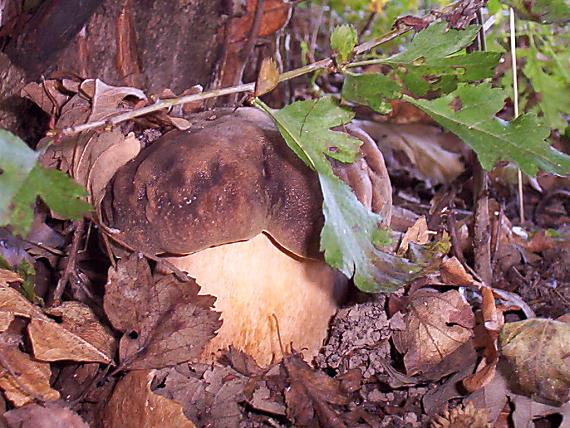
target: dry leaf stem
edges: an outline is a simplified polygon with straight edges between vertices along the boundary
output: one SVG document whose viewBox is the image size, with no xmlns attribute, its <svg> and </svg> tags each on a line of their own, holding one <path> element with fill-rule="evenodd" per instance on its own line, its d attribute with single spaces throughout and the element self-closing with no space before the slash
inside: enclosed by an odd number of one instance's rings
<svg viewBox="0 0 570 428">
<path fill-rule="evenodd" d="M 76 134 L 87 130 L 104 127 L 112 127 L 122 122 L 164 109 L 168 109 L 174 106 L 202 101 L 208 99 L 245 92 L 253 92 L 255 88 L 255 82 L 230 87 L 215 89 L 197 94 L 189 95 L 157 101 L 153 104 L 131 111 L 113 116 L 104 120 L 99 120 L 65 128 L 59 131 L 55 130 L 55 135 L 62 136 L 67 136 Z M 279 82 L 283 82 L 319 70 L 334 67 L 335 63 L 333 58 L 330 57 L 287 72 L 280 74 L 279 78 Z M 401 27 L 391 31 L 377 38 L 359 45 L 354 48 L 355 55 L 361 54 L 374 48 L 381 44 L 386 43 L 402 35 L 411 30 L 412 27 L 401 25 Z"/>
</svg>

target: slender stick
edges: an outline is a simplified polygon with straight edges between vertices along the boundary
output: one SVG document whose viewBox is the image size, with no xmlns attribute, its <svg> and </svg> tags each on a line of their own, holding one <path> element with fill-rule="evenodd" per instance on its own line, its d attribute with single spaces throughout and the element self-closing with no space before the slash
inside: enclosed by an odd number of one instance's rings
<svg viewBox="0 0 570 428">
<path fill-rule="evenodd" d="M 517 58 L 516 51 L 516 36 L 515 17 L 513 8 L 511 7 L 509 11 L 510 17 L 510 37 L 511 59 L 512 65 L 513 87 L 513 94 L 514 112 L 515 120 L 519 115 L 518 92 Z M 520 223 L 525 224 L 524 205 L 524 199 L 523 186 L 522 173 L 520 169 L 518 169 L 518 191 Z"/>
<path fill-rule="evenodd" d="M 253 92 L 255 88 L 255 82 L 212 90 L 197 94 L 183 96 L 159 101 L 153 104 L 134 110 L 113 116 L 105 120 L 94 121 L 83 124 L 65 128 L 56 133 L 62 136 L 73 135 L 88 130 L 108 126 L 112 127 L 122 122 L 136 118 L 157 111 L 170 108 L 177 105 L 186 104 L 222 96 L 245 92 Z M 411 30 L 410 26 L 402 26 L 370 41 L 360 44 L 354 48 L 354 54 L 357 55 L 372 49 L 379 45 L 390 41 Z M 334 65 L 333 58 L 327 58 L 322 60 L 312 63 L 300 68 L 283 73 L 279 77 L 279 82 L 285 81 L 322 69 L 326 69 Z"/>
</svg>

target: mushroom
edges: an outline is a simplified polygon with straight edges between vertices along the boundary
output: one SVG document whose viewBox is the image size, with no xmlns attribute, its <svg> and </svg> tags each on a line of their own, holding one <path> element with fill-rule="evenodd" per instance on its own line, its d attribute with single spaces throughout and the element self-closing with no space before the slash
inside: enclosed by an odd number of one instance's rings
<svg viewBox="0 0 570 428">
<path fill-rule="evenodd" d="M 302 350 L 306 358 L 312 358 L 318 351 L 327 333 L 329 320 L 342 302 L 349 280 L 326 264 L 319 250 L 319 237 L 323 224 L 322 199 L 317 176 L 289 149 L 271 120 L 263 113 L 251 108 L 242 108 L 234 112 L 224 111 L 197 115 L 189 131 L 170 131 L 119 170 L 109 184 L 101 207 L 108 225 L 119 230 L 120 238 L 134 248 L 155 255 L 161 255 L 196 279 L 203 293 L 217 296 L 215 307 L 222 312 L 223 325 L 202 355 L 204 361 L 211 361 L 219 350 L 231 344 L 253 356 L 259 364 L 266 365 L 281 354 L 280 343 Z M 351 165 L 334 163 L 335 173 L 351 185 L 361 202 L 389 220 L 391 213 L 391 187 L 382 156 L 375 144 L 364 132 L 347 126 L 346 131 L 363 141 L 360 158 Z"/>
</svg>

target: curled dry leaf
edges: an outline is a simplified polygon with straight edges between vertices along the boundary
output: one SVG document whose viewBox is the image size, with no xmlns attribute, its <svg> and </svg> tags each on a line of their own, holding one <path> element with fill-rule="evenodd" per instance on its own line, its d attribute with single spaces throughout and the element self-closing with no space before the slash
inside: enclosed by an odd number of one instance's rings
<svg viewBox="0 0 570 428">
<path fill-rule="evenodd" d="M 80 90 L 91 98 L 92 107 L 91 108 L 91 113 L 87 121 L 91 122 L 106 119 L 111 116 L 132 109 L 125 101 L 126 98 L 130 97 L 136 100 L 146 100 L 146 96 L 142 90 L 130 87 L 117 87 L 108 85 L 98 79 L 88 79 L 81 83 Z"/>
<path fill-rule="evenodd" d="M 65 303 L 59 312 L 55 311 L 54 315 L 63 317 L 63 323 L 59 324 L 51 319 L 26 299 L 16 290 L 3 285 L 0 281 L 0 327 L 6 328 L 16 316 L 30 319 L 31 321 L 28 327 L 28 332 L 34 352 L 34 356 L 40 360 L 46 361 L 69 360 L 107 363 L 111 362 L 115 346 L 113 336 L 99 322 L 89 308 L 79 303 L 73 302 Z"/>
<path fill-rule="evenodd" d="M 401 241 L 398 251 L 398 255 L 403 256 L 408 250 L 410 242 L 415 242 L 416 244 L 423 245 L 428 243 L 429 239 L 429 232 L 425 216 L 421 216 L 405 233 Z"/>
<path fill-rule="evenodd" d="M 87 362 L 111 363 L 115 350 L 116 344 L 111 332 L 100 323 L 90 308 L 80 302 L 65 302 L 61 305 L 46 312 L 50 315 L 61 318 L 62 322 L 58 323 L 33 317 L 28 327 L 28 333 L 35 358 L 42 361 L 54 361 L 67 360 Z"/>
<path fill-rule="evenodd" d="M 49 322 L 49 318 L 42 313 L 37 307 L 33 305 L 20 293 L 16 290 L 7 286 L 7 284 L 0 281 L 0 331 L 6 330 L 13 319 L 17 316 L 31 319 L 35 318 Z"/>
<path fill-rule="evenodd" d="M 473 276 L 467 272 L 459 260 L 455 257 L 451 257 L 443 261 L 440 266 L 440 270 L 441 278 L 444 283 L 449 285 L 460 286 L 465 286 L 470 285 L 475 283 Z"/>
<path fill-rule="evenodd" d="M 218 312 L 211 311 L 215 298 L 208 295 L 198 295 L 199 287 L 194 280 L 182 283 L 172 275 L 153 278 L 147 261 L 139 254 L 132 254 L 129 258 L 120 260 L 116 269 L 110 267 L 104 300 L 104 309 L 113 326 L 124 333 L 119 346 L 120 361 L 131 369 L 160 368 L 197 359 L 201 354 L 205 346 L 221 325 Z"/>
<path fill-rule="evenodd" d="M 83 421 L 81 417 L 71 410 L 59 403 L 47 403 L 43 405 L 32 403 L 17 409 L 11 410 L 7 412 L 3 415 L 7 422 L 9 427 L 30 428 L 56 428 L 60 427 L 71 428 L 89 428 L 89 425 Z"/>
<path fill-rule="evenodd" d="M 393 336 L 394 343 L 398 351 L 405 354 L 404 361 L 408 375 L 424 372 L 440 362 L 466 342 L 472 337 L 475 321 L 471 308 L 457 291 L 451 290 L 444 293 L 439 293 L 432 289 L 421 289 L 410 296 L 405 315 L 405 329 L 400 331 L 394 331 Z"/>
<path fill-rule="evenodd" d="M 0 390 L 3 390 L 7 399 L 13 403 L 17 408 L 38 399 L 47 401 L 59 399 L 59 393 L 55 390 L 51 388 L 49 383 L 51 372 L 49 364 L 37 361 L 33 359 L 27 354 L 22 352 L 15 346 L 2 346 L 0 349 L 0 367 L 4 373 L 0 378 Z"/>
<path fill-rule="evenodd" d="M 506 360 L 511 371 L 517 374 L 510 378 L 522 392 L 540 401 L 561 405 L 569 400 L 570 396 L 570 324 L 558 321 L 545 319 L 531 319 L 523 321 L 508 323 L 503 326 L 499 339 L 500 351 L 501 356 Z"/>
<path fill-rule="evenodd" d="M 132 427 L 143 428 L 149 428 L 163 426 L 168 426 L 184 428 L 195 428 L 194 424 L 184 416 L 181 405 L 177 402 L 151 392 L 150 386 L 155 374 L 156 370 L 137 370 L 128 373 L 116 386 L 104 412 L 103 419 L 103 426 L 110 428 Z"/>
<path fill-rule="evenodd" d="M 255 89 L 255 96 L 258 97 L 263 95 L 273 90 L 277 85 L 279 81 L 279 71 L 277 67 L 276 62 L 271 58 L 264 58 L 262 62 L 258 77 L 256 82 Z"/>
</svg>

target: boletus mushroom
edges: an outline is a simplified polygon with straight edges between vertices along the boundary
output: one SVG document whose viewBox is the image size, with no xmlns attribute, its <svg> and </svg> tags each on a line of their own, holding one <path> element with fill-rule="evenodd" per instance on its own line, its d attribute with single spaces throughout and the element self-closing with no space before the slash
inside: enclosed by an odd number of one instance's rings
<svg viewBox="0 0 570 428">
<path fill-rule="evenodd" d="M 320 231 L 323 225 L 322 198 L 317 176 L 289 149 L 271 120 L 263 113 L 251 108 L 234 111 L 217 111 L 197 115 L 190 130 L 168 132 L 119 170 L 109 184 L 102 205 L 103 216 L 109 226 L 118 230 L 119 237 L 133 248 L 164 257 L 196 279 L 205 294 L 217 296 L 215 307 L 222 312 L 223 325 L 202 355 L 205 361 L 211 361 L 218 350 L 232 345 L 251 354 L 262 366 L 281 356 L 279 334 L 282 343 L 303 351 L 305 358 L 313 358 L 326 336 L 329 320 L 341 303 L 347 287 L 347 278 L 326 265 L 319 250 Z M 349 126 L 343 130 L 363 141 L 360 158 L 352 165 L 334 164 L 335 172 L 353 188 L 360 201 L 389 221 L 391 209 L 391 188 L 382 156 L 375 144 L 363 131 Z"/>
</svg>

